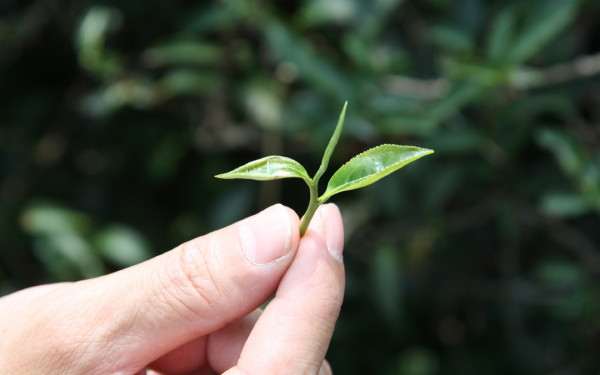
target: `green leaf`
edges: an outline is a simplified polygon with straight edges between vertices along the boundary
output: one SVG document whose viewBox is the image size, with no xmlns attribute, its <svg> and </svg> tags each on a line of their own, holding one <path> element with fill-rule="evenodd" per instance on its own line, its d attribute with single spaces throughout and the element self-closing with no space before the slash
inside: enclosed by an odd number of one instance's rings
<svg viewBox="0 0 600 375">
<path fill-rule="evenodd" d="M 330 61 L 330 57 L 323 51 L 316 49 L 314 44 L 308 43 L 308 40 L 287 25 L 271 17 L 265 24 L 263 28 L 269 48 L 276 60 L 289 62 L 297 68 L 299 78 L 306 81 L 318 90 L 341 100 L 347 98 L 352 99 L 355 85 L 350 77 L 343 73 L 343 69 L 339 69 L 338 65 Z"/>
<path fill-rule="evenodd" d="M 99 233 L 94 236 L 93 242 L 99 251 L 101 255 L 120 267 L 127 267 L 144 261 L 150 258 L 152 254 L 146 241 L 142 235 L 135 230 L 127 226 L 119 224 L 114 224 L 106 228 L 102 229 Z"/>
<path fill-rule="evenodd" d="M 573 1 L 555 0 L 553 1 L 545 2 L 526 22 L 524 29 L 520 36 L 512 43 L 512 49 L 506 56 L 507 61 L 515 64 L 523 62 L 527 60 L 547 46 L 551 41 L 571 23 L 576 16 L 576 12 L 579 1 Z"/>
<path fill-rule="evenodd" d="M 345 191 L 357 189 L 371 184 L 399 169 L 409 163 L 434 152 L 433 150 L 411 146 L 404 146 L 385 144 L 368 150 L 354 157 L 334 173 L 329 182 L 326 191 L 319 199 L 322 203 L 333 195 Z"/>
<path fill-rule="evenodd" d="M 90 218 L 84 214 L 55 203 L 42 201 L 34 201 L 26 207 L 21 216 L 21 224 L 25 232 L 35 235 L 52 235 L 58 233 L 64 233 L 83 234 L 90 228 Z"/>
<path fill-rule="evenodd" d="M 89 278 L 99 276 L 105 273 L 105 268 L 101 260 L 94 252 L 86 238 L 74 233 L 62 233 L 59 232 L 37 237 L 34 242 L 34 250 L 37 257 L 52 274 L 57 279 L 63 281 L 77 279 L 81 277 Z"/>
<path fill-rule="evenodd" d="M 229 172 L 215 176 L 222 179 L 247 179 L 263 181 L 268 180 L 272 180 L 286 178 L 301 178 L 308 182 L 312 182 L 304 167 L 296 161 L 287 157 L 277 156 L 268 156 L 263 158 L 250 162 Z"/>
<path fill-rule="evenodd" d="M 565 218 L 572 218 L 580 216 L 587 213 L 591 209 L 590 205 L 581 194 L 567 193 L 549 192 L 541 197 L 540 210 L 545 214 L 552 217 Z"/>
<path fill-rule="evenodd" d="M 487 40 L 487 49 L 486 53 L 488 58 L 493 62 L 498 62 L 502 61 L 510 49 L 514 31 L 517 20 L 517 15 L 514 7 L 510 7 L 500 12 L 494 19 L 490 34 Z"/>
<path fill-rule="evenodd" d="M 153 47 L 145 51 L 143 57 L 146 63 L 153 67 L 185 65 L 209 65 L 214 64 L 221 59 L 222 53 L 221 48 L 214 44 L 196 41 L 180 40 L 175 40 L 168 43 Z"/>
<path fill-rule="evenodd" d="M 336 146 L 340 136 L 343 126 L 348 102 L 346 101 L 339 117 L 339 119 L 333 134 L 327 146 L 322 159 L 321 164 L 317 172 L 314 177 L 314 181 L 318 182 L 318 181 L 323 174 L 327 168 L 330 158 Z"/>
<path fill-rule="evenodd" d="M 572 177 L 578 177 L 582 172 L 585 165 L 585 153 L 583 148 L 572 135 L 564 131 L 557 129 L 548 127 L 544 127 L 537 131 L 535 135 L 536 139 L 541 146 L 554 154 L 562 170 L 568 175 Z"/>
</svg>

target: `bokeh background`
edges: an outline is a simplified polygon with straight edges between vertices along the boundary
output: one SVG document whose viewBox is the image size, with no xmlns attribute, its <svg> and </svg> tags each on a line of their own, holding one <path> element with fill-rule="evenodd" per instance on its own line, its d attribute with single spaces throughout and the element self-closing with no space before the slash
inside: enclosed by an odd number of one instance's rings
<svg viewBox="0 0 600 375">
<path fill-rule="evenodd" d="M 437 151 L 370 187 L 333 198 L 343 212 L 346 228 L 347 289 L 343 308 L 328 356 L 338 374 L 432 375 L 437 374 L 591 374 L 600 368 L 600 4 L 597 0 L 299 0 L 283 2 L 254 1 L 114 0 L 1 0 L 0 5 L 0 295 L 36 284 L 93 277 L 145 260 L 187 240 L 233 222 L 279 201 L 303 213 L 309 192 L 300 180 L 266 182 L 214 180 L 213 176 L 264 155 L 282 154 L 300 161 L 313 174 L 345 100 L 350 102 L 345 130 L 328 173 L 355 154 L 380 143 L 413 144 Z"/>
</svg>

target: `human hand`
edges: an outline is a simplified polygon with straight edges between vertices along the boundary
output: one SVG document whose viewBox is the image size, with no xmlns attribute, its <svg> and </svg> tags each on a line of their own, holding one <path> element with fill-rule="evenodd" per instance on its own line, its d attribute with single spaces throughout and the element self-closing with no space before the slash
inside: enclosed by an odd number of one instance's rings
<svg viewBox="0 0 600 375">
<path fill-rule="evenodd" d="M 195 239 L 146 262 L 103 277 L 72 283 L 51 284 L 28 289 L 0 298 L 0 374 L 144 374 L 147 368 L 162 374 L 209 374 L 224 373 L 228 375 L 275 374 L 331 374 L 331 369 L 324 359 L 343 298 L 344 272 L 342 261 L 343 227 L 339 211 L 334 204 L 321 206 L 304 237 L 299 239 L 299 219 L 291 209 L 277 205 L 223 229 Z M 275 296 L 263 312 L 257 308 L 275 292 Z"/>
</svg>

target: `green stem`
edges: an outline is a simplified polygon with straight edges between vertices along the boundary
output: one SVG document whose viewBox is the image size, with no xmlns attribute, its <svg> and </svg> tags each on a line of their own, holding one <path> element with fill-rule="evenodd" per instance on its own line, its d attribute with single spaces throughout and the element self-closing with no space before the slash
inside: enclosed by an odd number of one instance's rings
<svg viewBox="0 0 600 375">
<path fill-rule="evenodd" d="M 309 183 L 310 195 L 310 199 L 308 207 L 304 215 L 300 225 L 300 236 L 302 237 L 305 233 L 311 220 L 315 213 L 320 203 L 318 199 L 317 184 L 313 180 L 314 185 Z"/>
</svg>

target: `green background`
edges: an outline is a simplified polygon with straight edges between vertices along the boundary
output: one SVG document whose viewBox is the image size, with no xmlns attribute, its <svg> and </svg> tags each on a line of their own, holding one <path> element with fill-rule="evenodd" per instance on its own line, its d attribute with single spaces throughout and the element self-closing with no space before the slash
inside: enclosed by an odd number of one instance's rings
<svg viewBox="0 0 600 375">
<path fill-rule="evenodd" d="M 600 3 L 596 0 L 430 0 L 194 1 L 158 0 L 98 1 L 0 1 L 0 295 L 35 284 L 94 277 L 141 261 L 280 201 L 302 213 L 309 197 L 302 181 L 219 181 L 212 176 L 267 154 L 282 154 L 302 162 L 313 174 L 345 100 L 350 101 L 345 130 L 325 178 L 354 154 L 381 143 L 412 144 L 437 151 L 370 187 L 334 197 L 345 218 L 347 283 L 345 302 L 328 356 L 337 374 L 588 374 L 599 370 L 600 339 Z"/>
</svg>

